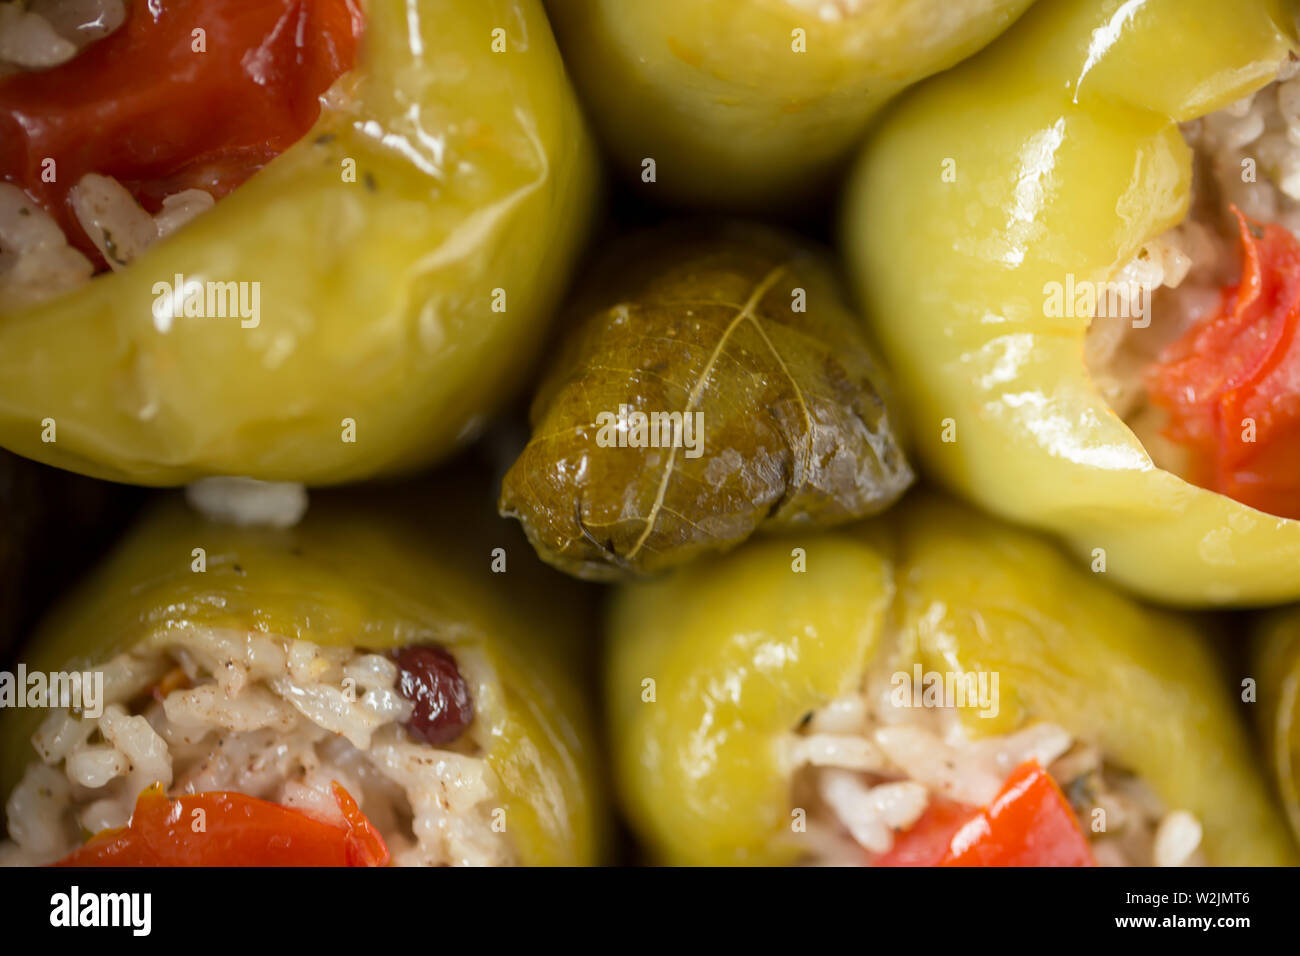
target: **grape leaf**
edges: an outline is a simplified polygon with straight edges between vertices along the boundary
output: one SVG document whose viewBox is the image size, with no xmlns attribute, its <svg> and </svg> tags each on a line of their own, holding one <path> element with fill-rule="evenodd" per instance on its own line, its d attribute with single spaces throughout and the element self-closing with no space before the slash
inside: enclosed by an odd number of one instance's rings
<svg viewBox="0 0 1300 956">
<path fill-rule="evenodd" d="M 693 224 L 661 229 L 623 242 L 590 273 L 574 309 L 577 322 L 532 404 L 533 436 L 503 481 L 500 512 L 519 519 L 535 549 L 548 562 L 578 577 L 606 580 L 660 571 L 706 552 L 729 549 L 760 529 L 831 526 L 881 511 L 902 495 L 914 477 L 900 446 L 881 369 L 820 252 L 764 228 L 731 224 Z"/>
</svg>

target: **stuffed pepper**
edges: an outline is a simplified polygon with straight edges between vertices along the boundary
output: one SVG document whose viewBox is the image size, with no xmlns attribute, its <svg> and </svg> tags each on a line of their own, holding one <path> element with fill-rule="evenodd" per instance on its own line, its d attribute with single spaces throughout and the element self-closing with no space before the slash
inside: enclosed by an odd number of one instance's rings
<svg viewBox="0 0 1300 956">
<path fill-rule="evenodd" d="M 441 458 L 480 429 L 530 361 L 585 229 L 595 185 L 594 156 L 539 0 L 194 0 L 43 0 L 0 6 L 0 444 L 25 456 L 99 477 L 150 485 L 180 484 L 215 473 L 322 485 L 400 471 Z"/>
<path fill-rule="evenodd" d="M 1295 56 L 1297 4 L 1288 1 L 1051 0 L 1037 6 L 983 54 L 910 94 L 872 136 L 854 172 L 847 201 L 844 238 L 861 301 L 901 384 L 921 459 L 946 483 L 994 512 L 1062 536 L 1098 571 L 1151 598 L 1190 605 L 1278 602 L 1300 595 L 1300 427 L 1300 337 L 1300 239 L 1300 83 Z"/>
<path fill-rule="evenodd" d="M 606 145 L 624 171 L 658 196 L 694 204 L 736 207 L 790 207 L 825 192 L 873 116 L 898 91 L 971 55 L 1003 31 L 1029 6 L 1032 0 L 838 0 L 661 0 L 652 4 L 615 0 L 548 0 L 547 5 L 568 65 Z"/>
<path fill-rule="evenodd" d="M 591 729 L 564 662 L 577 645 L 570 581 L 541 581 L 526 543 L 494 533 L 478 539 L 449 508 L 436 510 L 437 529 L 402 506 L 316 497 L 305 520 L 293 528 L 239 527 L 214 522 L 171 500 L 149 515 L 92 577 L 49 616 L 11 676 L 24 700 L 6 708 L 0 764 L 8 838 L 0 848 L 5 863 L 117 866 L 590 864 L 598 859 L 602 835 L 601 801 L 591 773 Z M 541 586 L 565 602 L 543 617 L 528 611 Z"/>
<path fill-rule="evenodd" d="M 1254 646 L 1255 676 L 1258 682 L 1257 711 L 1265 745 L 1267 760 L 1296 838 L 1300 841 L 1300 612 L 1294 607 L 1270 613 L 1259 621 Z"/>
<path fill-rule="evenodd" d="M 541 557 L 557 567 L 584 578 L 605 579 L 653 573 L 735 545 L 759 530 L 838 525 L 885 509 L 905 491 L 914 476 L 901 450 L 885 377 L 822 252 L 787 235 L 739 223 L 698 223 L 668 227 L 627 239 L 591 267 L 573 309 L 576 322 L 533 402 L 533 436 L 504 479 L 501 514 L 518 518 Z"/>
<path fill-rule="evenodd" d="M 624 585 L 612 607 L 607 693 L 617 784 L 633 826 L 659 860 L 687 864 L 1018 865 L 1025 866 L 1285 864 L 1296 859 L 1285 824 L 1261 776 L 1210 647 L 1187 621 L 1169 612 L 1145 609 L 1077 569 L 1048 542 L 935 497 L 919 494 L 879 519 L 849 529 L 762 541 L 654 582 Z"/>
</svg>

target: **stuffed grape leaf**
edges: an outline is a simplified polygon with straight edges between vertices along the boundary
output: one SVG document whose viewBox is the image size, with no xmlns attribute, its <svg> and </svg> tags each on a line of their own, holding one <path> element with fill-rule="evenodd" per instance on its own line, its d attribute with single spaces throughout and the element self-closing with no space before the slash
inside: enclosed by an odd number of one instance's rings
<svg viewBox="0 0 1300 956">
<path fill-rule="evenodd" d="M 760 529 L 832 526 L 878 512 L 896 500 L 914 480 L 897 435 L 883 372 L 820 251 L 763 228 L 733 224 L 691 224 L 639 235 L 616 246 L 589 275 L 575 306 L 575 323 L 532 406 L 533 436 L 504 479 L 500 512 L 519 519 L 535 549 L 549 563 L 581 578 L 605 580 L 657 572 L 706 553 L 731 548 Z"/>
</svg>

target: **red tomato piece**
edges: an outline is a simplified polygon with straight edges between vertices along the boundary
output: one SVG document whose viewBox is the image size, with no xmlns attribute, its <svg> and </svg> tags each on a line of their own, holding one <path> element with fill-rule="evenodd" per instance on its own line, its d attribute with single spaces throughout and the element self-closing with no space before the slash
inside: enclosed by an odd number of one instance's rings
<svg viewBox="0 0 1300 956">
<path fill-rule="evenodd" d="M 1288 518 L 1300 518 L 1300 344 L 1295 333 L 1300 319 L 1300 244 L 1288 229 L 1275 224 L 1259 226 L 1233 207 L 1239 222 L 1243 254 L 1241 282 L 1223 289 L 1222 307 L 1175 342 L 1148 373 L 1147 384 L 1152 402 L 1169 413 L 1165 436 L 1190 450 L 1193 482 L 1262 511 Z"/>
<path fill-rule="evenodd" d="M 947 855 L 952 839 L 969 821 L 981 813 L 978 809 L 964 804 L 938 799 L 931 802 L 921 817 L 907 831 L 897 834 L 892 850 L 873 859 L 872 866 L 927 867 L 940 865 Z"/>
<path fill-rule="evenodd" d="M 896 837 L 892 850 L 872 860 L 872 866 L 1096 866 L 1084 835 L 1069 804 L 1054 781 L 1035 759 L 1016 767 L 995 799 L 982 809 L 944 800 L 933 800 L 917 823 Z"/>
<path fill-rule="evenodd" d="M 1066 798 L 1049 774 L 1035 759 L 1016 767 L 998 796 L 954 835 L 941 866 L 1006 866 L 1039 867 L 1096 866 L 1087 841 Z"/>
<path fill-rule="evenodd" d="M 95 834 L 86 844 L 53 865 L 70 867 L 229 866 L 384 866 L 390 857 L 384 840 L 343 787 L 334 782 L 334 796 L 347 823 L 343 826 L 327 823 L 296 810 L 237 793 L 211 792 L 168 799 L 158 785 L 142 791 L 128 826 Z M 202 832 L 194 832 L 197 820 L 203 819 Z"/>
<path fill-rule="evenodd" d="M 353 65 L 363 22 L 357 0 L 134 0 L 123 25 L 60 67 L 0 77 L 0 177 L 21 187 L 61 224 L 70 241 L 89 254 L 95 253 L 66 200 L 70 189 L 88 172 L 117 178 L 151 212 L 157 212 L 164 197 L 188 188 L 202 188 L 220 199 L 307 132 L 320 113 L 319 95 Z"/>
</svg>

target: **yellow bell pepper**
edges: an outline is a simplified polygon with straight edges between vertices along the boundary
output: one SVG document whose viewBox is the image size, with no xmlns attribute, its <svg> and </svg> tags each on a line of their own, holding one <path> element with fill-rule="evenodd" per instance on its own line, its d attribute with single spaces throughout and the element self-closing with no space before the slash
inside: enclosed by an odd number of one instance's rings
<svg viewBox="0 0 1300 956">
<path fill-rule="evenodd" d="M 587 225 L 596 187 L 594 155 L 539 0 L 372 0 L 356 65 L 308 135 L 207 212 L 118 272 L 102 275 L 57 300 L 0 317 L 0 444 L 25 456 L 98 477 L 149 485 L 174 485 L 217 473 L 325 485 L 405 470 L 442 458 L 482 427 L 485 417 L 505 403 L 536 349 Z M 179 275 L 186 280 L 250 283 L 259 294 L 254 318 L 157 316 L 158 285 Z"/>
<path fill-rule="evenodd" d="M 686 202 L 728 206 L 788 206 L 823 190 L 878 110 L 902 89 L 971 55 L 1008 27 L 1033 0 L 891 0 L 866 3 L 797 3 L 786 0 L 660 0 L 654 3 L 630 3 L 625 0 L 548 0 L 548 7 L 568 65 L 607 147 L 627 173 L 646 182 L 645 159 L 655 160 L 652 194 Z"/>
<path fill-rule="evenodd" d="M 1222 4 L 1217 0 L 1063 0 L 1040 3 L 984 53 L 915 90 L 882 122 L 857 163 L 846 200 L 843 239 L 857 293 L 899 382 L 922 462 L 942 481 L 992 512 L 1059 535 L 1107 577 L 1154 599 L 1187 605 L 1277 602 L 1300 595 L 1300 522 L 1269 516 L 1158 468 L 1128 426 L 1110 410 L 1086 372 L 1083 347 L 1090 316 L 1048 318 L 1043 296 L 1050 283 L 1106 283 L 1149 240 L 1180 221 L 1187 211 L 1192 156 L 1176 125 L 1227 105 L 1271 81 L 1295 44 L 1295 3 L 1258 0 Z"/>
<path fill-rule="evenodd" d="M 613 603 L 606 691 L 618 788 L 634 828 L 660 860 L 686 864 L 766 864 L 794 862 L 801 856 L 797 837 L 791 837 L 792 777 L 782 746 L 809 713 L 860 687 L 866 668 L 881 660 L 909 673 L 917 662 L 926 670 L 999 673 L 998 711 L 990 718 L 969 707 L 958 712 L 971 738 L 1014 731 L 1035 720 L 1055 724 L 1148 784 L 1168 808 L 1191 811 L 1202 823 L 1206 856 L 1213 865 L 1281 864 L 1297 859 L 1285 826 L 1251 757 L 1252 752 L 1211 649 L 1190 622 L 1170 612 L 1141 607 L 1078 569 L 1049 543 L 934 496 L 921 493 L 884 516 L 847 530 L 746 543 L 734 552 L 654 582 L 625 585 Z M 796 570 L 794 548 L 803 549 L 803 572 Z"/>
<path fill-rule="evenodd" d="M 465 498 L 428 513 L 427 495 L 403 498 L 390 490 L 385 502 L 319 494 L 302 524 L 289 529 L 243 528 L 209 522 L 173 499 L 152 511 L 80 588 L 61 601 L 34 636 L 22 659 L 29 673 L 86 670 L 127 649 L 164 646 L 177 628 L 225 628 L 326 645 L 385 650 L 434 638 L 452 652 L 471 648 L 488 659 L 492 676 L 471 688 L 476 723 L 485 721 L 491 743 L 484 756 L 496 776 L 508 837 L 523 864 L 588 865 L 600 861 L 605 837 L 604 799 L 596 772 L 593 730 L 574 675 L 580 673 L 581 601 L 565 589 L 579 586 L 541 567 L 522 538 L 503 536 L 500 524 L 485 538 L 478 517 L 466 518 Z M 0 721 L 0 794 L 8 795 L 36 754 L 28 741 L 46 711 L 10 708 Z M 492 547 L 509 545 L 505 574 L 489 571 Z M 527 611 L 558 595 L 562 599 L 543 616 Z M 207 570 L 195 573 L 192 552 L 203 547 Z"/>
</svg>

